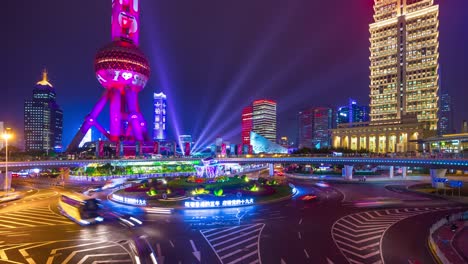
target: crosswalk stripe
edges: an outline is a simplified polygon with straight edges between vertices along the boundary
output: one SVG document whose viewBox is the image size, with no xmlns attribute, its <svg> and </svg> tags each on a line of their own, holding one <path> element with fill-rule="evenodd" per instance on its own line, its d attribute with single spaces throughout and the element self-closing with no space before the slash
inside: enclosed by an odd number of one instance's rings
<svg viewBox="0 0 468 264">
<path fill-rule="evenodd" d="M 376 227 L 363 229 L 355 230 L 351 228 L 348 226 L 344 225 L 341 223 L 337 223 L 337 225 L 342 226 L 342 227 L 347 229 L 351 231 L 356 233 L 360 233 L 373 230 L 371 231 L 383 230 L 386 228 L 384 227 Z"/>
<path fill-rule="evenodd" d="M 405 208 L 377 210 L 362 212 L 347 215 L 335 221 L 332 227 L 332 237 L 336 245 L 349 263 L 372 263 L 374 264 L 383 263 L 382 256 L 380 251 L 381 241 L 387 229 L 396 223 L 407 218 L 426 213 L 447 209 L 456 209 L 455 207 L 435 208 L 429 208 Z"/>
<path fill-rule="evenodd" d="M 2 218 L 6 218 L 2 216 L 0 218 L 0 222 L 10 223 L 20 225 L 32 227 L 36 226 L 34 225 L 23 223 L 18 222 L 19 219 L 14 219 L 18 221 L 11 221 L 5 220 Z"/>
<path fill-rule="evenodd" d="M 54 219 L 54 221 L 61 221 L 66 220 L 66 218 L 54 215 L 46 215 L 48 216 L 34 214 L 26 213 L 19 211 L 18 212 L 12 213 L 11 213 L 8 215 L 21 216 L 19 217 L 28 216 L 33 217 L 39 219 L 47 220 L 51 220 Z"/>
<path fill-rule="evenodd" d="M 29 217 L 21 216 L 21 219 L 19 220 L 27 222 L 38 223 L 37 220 L 38 219 L 31 217 Z M 1 218 L 8 218 L 16 220 L 18 220 L 18 218 L 7 216 L 1 216 Z M 48 223 L 43 221 L 44 222 L 40 222 L 45 224 L 48 225 L 53 225 L 52 223 Z M 36 219 L 36 220 L 29 220 L 31 219 Z"/>
<path fill-rule="evenodd" d="M 253 251 L 250 253 L 239 258 L 228 263 L 229 264 L 234 264 L 239 262 L 247 258 L 256 254 L 258 254 L 258 250 L 254 250 L 256 251 Z"/>
<path fill-rule="evenodd" d="M 225 250 L 229 249 L 238 245 L 246 242 L 247 241 L 254 239 L 256 239 L 259 237 L 257 236 L 252 236 L 254 237 L 250 237 L 246 239 L 231 245 L 227 247 L 223 248 L 217 251 L 220 252 L 221 252 Z"/>
<path fill-rule="evenodd" d="M 233 238 L 228 239 L 213 245 L 213 247 L 217 247 L 218 246 L 229 242 L 248 235 L 261 230 L 261 228 L 260 228 L 253 230 L 249 232 L 242 234 Z"/>
<path fill-rule="evenodd" d="M 232 252 L 228 254 L 222 256 L 221 259 L 224 259 L 234 255 L 238 253 L 243 251 L 243 249 L 239 249 L 237 250 Z M 245 247 L 245 248 L 249 248 L 254 246 L 258 244 L 256 243 L 257 242 L 253 243 Z"/>
<path fill-rule="evenodd" d="M 338 234 L 333 234 L 335 235 L 342 238 L 347 240 L 351 242 L 357 243 L 361 243 L 366 242 L 371 240 L 380 239 L 380 235 L 367 238 L 361 239 L 363 240 L 358 240 L 352 239 L 342 236 Z"/>
<path fill-rule="evenodd" d="M 209 245 L 217 256 L 220 263 L 225 264 L 231 263 L 232 264 L 241 262 L 244 263 L 261 263 L 259 252 L 260 235 L 266 224 L 260 223 L 254 224 L 233 227 L 204 230 L 200 230 L 201 235 L 205 238 Z"/>
<path fill-rule="evenodd" d="M 218 232 L 210 233 L 211 234 L 204 236 L 206 237 L 210 237 L 224 232 L 228 232 L 227 231 L 239 228 L 240 227 L 236 226 L 234 227 L 225 229 Z M 205 234 L 204 232 L 203 234 Z"/>
<path fill-rule="evenodd" d="M 211 241 L 212 241 L 224 238 L 225 237 L 230 236 L 230 235 L 239 233 L 244 231 L 247 230 L 251 229 L 251 227 L 246 227 L 248 228 L 241 229 L 231 233 L 218 237 L 212 239 Z M 256 226 L 251 226 L 254 227 Z"/>
</svg>

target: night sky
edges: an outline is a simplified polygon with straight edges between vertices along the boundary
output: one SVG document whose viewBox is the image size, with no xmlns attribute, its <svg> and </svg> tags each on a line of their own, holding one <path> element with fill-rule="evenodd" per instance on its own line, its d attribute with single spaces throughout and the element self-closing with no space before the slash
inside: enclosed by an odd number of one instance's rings
<svg viewBox="0 0 468 264">
<path fill-rule="evenodd" d="M 345 103 L 349 97 L 357 99 L 359 103 L 368 104 L 369 80 L 369 41 L 368 24 L 372 22 L 372 0 L 163 0 L 142 0 L 140 47 L 148 57 L 152 68 L 152 75 L 146 89 L 140 93 L 139 100 L 148 123 L 152 123 L 152 92 L 166 92 L 172 111 L 170 133 L 191 133 L 196 140 L 203 134 L 202 142 L 211 142 L 218 134 L 235 142 L 240 142 L 240 115 L 242 108 L 255 99 L 267 98 L 278 100 L 278 136 L 287 135 L 294 139 L 296 128 L 295 115 L 300 109 L 316 106 L 330 106 L 334 108 Z M 1 25 L 4 29 L 1 47 L 2 87 L 0 121 L 4 121 L 21 137 L 23 128 L 23 102 L 32 96 L 33 85 L 40 80 L 43 67 L 48 69 L 51 82 L 56 89 L 58 100 L 64 111 L 64 146 L 68 144 L 86 115 L 104 91 L 95 78 L 93 62 L 96 51 L 110 41 L 111 0 L 82 0 L 78 1 L 60 0 L 15 0 L 2 3 Z M 440 0 L 440 62 L 442 69 L 442 89 L 453 95 L 455 107 L 455 128 L 459 131 L 461 119 L 468 119 L 468 0 Z M 107 128 L 108 112 L 99 118 Z"/>
</svg>

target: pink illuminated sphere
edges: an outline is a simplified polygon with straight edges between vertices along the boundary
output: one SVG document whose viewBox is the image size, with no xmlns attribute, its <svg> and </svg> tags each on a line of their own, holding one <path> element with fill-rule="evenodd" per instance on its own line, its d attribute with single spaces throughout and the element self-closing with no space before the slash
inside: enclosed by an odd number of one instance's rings
<svg viewBox="0 0 468 264">
<path fill-rule="evenodd" d="M 122 88 L 130 87 L 138 91 L 142 90 L 148 80 L 150 73 L 150 67 L 146 56 L 142 53 L 138 47 L 130 43 L 121 41 L 114 41 L 97 52 L 94 65 L 97 79 L 106 89 L 115 88 L 124 89 Z"/>
</svg>

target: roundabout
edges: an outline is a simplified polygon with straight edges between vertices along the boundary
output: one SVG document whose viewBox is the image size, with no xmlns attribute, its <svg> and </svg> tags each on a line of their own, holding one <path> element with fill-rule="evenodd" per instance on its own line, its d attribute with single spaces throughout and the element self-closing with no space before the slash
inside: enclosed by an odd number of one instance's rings
<svg viewBox="0 0 468 264">
<path fill-rule="evenodd" d="M 250 178 L 246 175 L 236 175 L 231 177 L 225 176 L 220 176 L 213 178 L 205 178 L 193 176 L 183 177 L 165 178 L 161 177 L 144 179 L 127 183 L 118 190 L 109 195 L 109 199 L 116 202 L 132 206 L 183 209 L 225 208 L 230 207 L 249 206 L 261 203 L 267 203 L 290 198 L 293 194 L 293 190 L 292 186 L 274 179 L 261 178 Z"/>
</svg>

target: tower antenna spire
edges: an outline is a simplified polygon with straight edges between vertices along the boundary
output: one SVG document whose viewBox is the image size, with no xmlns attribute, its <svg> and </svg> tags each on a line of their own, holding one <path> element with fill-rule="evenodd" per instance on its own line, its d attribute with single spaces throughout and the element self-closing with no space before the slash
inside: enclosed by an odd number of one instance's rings
<svg viewBox="0 0 468 264">
<path fill-rule="evenodd" d="M 42 80 L 37 82 L 36 84 L 39 85 L 47 86 L 46 85 L 50 87 L 53 87 L 53 85 L 49 82 L 48 77 L 48 73 L 46 68 L 44 68 L 42 74 Z"/>
</svg>

